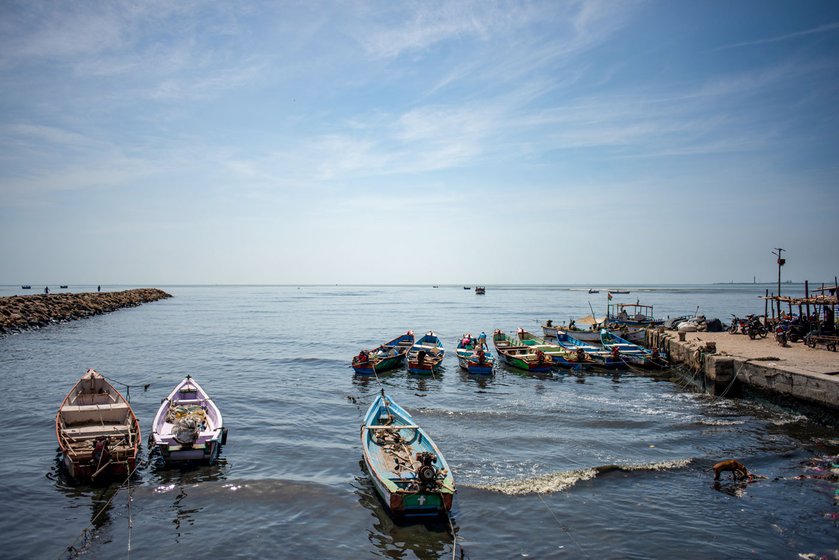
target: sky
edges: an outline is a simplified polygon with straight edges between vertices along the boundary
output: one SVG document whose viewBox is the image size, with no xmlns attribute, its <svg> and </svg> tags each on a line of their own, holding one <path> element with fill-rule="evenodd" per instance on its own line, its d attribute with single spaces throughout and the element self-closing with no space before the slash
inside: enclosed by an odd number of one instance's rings
<svg viewBox="0 0 839 560">
<path fill-rule="evenodd" d="M 839 273 L 839 7 L 836 1 L 696 0 L 327 2 L 1 1 L 0 15 L 0 284 L 568 284 L 694 283 L 772 281 L 778 277 L 774 248 L 785 248 L 784 280 L 829 281 Z"/>
</svg>

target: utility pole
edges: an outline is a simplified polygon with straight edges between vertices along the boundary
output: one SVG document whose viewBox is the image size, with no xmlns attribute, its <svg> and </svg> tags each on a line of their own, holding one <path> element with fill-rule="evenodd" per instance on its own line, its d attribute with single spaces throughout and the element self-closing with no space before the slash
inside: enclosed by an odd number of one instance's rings
<svg viewBox="0 0 839 560">
<path fill-rule="evenodd" d="M 786 262 L 784 258 L 782 258 L 782 252 L 786 249 L 780 248 L 774 248 L 777 252 L 773 251 L 772 253 L 777 256 L 778 272 L 778 298 L 780 298 L 781 294 L 781 268 Z M 781 299 L 777 299 L 777 314 L 780 319 L 781 304 L 780 300 Z"/>
</svg>

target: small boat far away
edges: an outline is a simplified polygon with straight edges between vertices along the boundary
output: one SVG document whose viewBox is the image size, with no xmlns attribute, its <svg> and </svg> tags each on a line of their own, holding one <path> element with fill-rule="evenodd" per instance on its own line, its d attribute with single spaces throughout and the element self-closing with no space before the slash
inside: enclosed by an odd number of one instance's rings
<svg viewBox="0 0 839 560">
<path fill-rule="evenodd" d="M 595 294 L 599 293 L 599 290 L 597 289 L 592 289 L 594 288 L 588 290 L 589 295 L 590 294 Z"/>
<path fill-rule="evenodd" d="M 475 289 L 475 294 L 478 295 L 484 295 L 486 290 L 484 286 L 476 286 Z"/>
<path fill-rule="evenodd" d="M 393 515 L 406 518 L 442 516 L 451 510 L 455 489 L 454 480 L 446 460 L 435 444 L 406 411 L 387 397 L 382 389 L 381 394 L 374 399 L 365 416 L 361 430 L 361 439 L 364 463 L 377 493 Z"/>
<path fill-rule="evenodd" d="M 25 290 L 31 289 L 31 285 L 22 285 L 21 288 Z"/>
<path fill-rule="evenodd" d="M 352 367 L 356 374 L 365 375 L 372 375 L 393 369 L 403 364 L 409 349 L 413 346 L 415 338 L 413 332 L 409 330 L 406 334 L 401 335 L 392 340 L 381 345 L 373 350 L 363 350 L 352 359 Z"/>
<path fill-rule="evenodd" d="M 153 421 L 152 432 L 149 438 L 149 446 L 158 450 L 166 463 L 176 463 L 190 461 L 213 463 L 218 458 L 222 446 L 226 444 L 228 430 L 223 425 L 222 414 L 214 402 L 203 389 L 191 376 L 187 375 L 161 404 Z"/>
<path fill-rule="evenodd" d="M 69 475 L 77 480 L 96 481 L 116 477 L 128 477 L 134 472 L 141 439 L 140 426 L 135 414 L 127 400 L 100 374 L 92 369 L 88 369 L 63 400 L 56 416 L 56 435 L 62 455 L 63 463 Z"/>
</svg>

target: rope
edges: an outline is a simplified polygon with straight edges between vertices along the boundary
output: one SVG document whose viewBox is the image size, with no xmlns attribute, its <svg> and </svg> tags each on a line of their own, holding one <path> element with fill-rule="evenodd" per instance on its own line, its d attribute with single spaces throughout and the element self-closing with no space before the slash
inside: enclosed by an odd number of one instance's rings
<svg viewBox="0 0 839 560">
<path fill-rule="evenodd" d="M 127 476 L 125 480 L 115 491 L 111 497 L 94 516 L 90 522 L 74 540 L 62 552 L 58 559 L 63 558 L 65 553 L 72 555 L 73 559 L 79 557 L 82 553 L 75 545 L 83 538 L 82 548 L 87 541 L 88 531 L 92 528 L 99 517 L 106 511 L 121 489 L 127 486 L 129 489 L 129 512 L 128 516 L 129 524 L 129 530 L 128 551 L 130 556 L 131 538 L 131 534 L 133 525 L 130 510 L 130 501 L 131 497 L 130 486 L 130 480 L 136 471 L 140 468 L 141 464 L 137 461 L 134 468 Z"/>
<path fill-rule="evenodd" d="M 450 511 L 446 510 L 447 517 L 452 535 L 453 539 L 452 560 L 456 560 L 457 542 L 457 535 L 455 531 Z M 443 499 L 442 492 L 441 494 L 441 500 Z"/>
<path fill-rule="evenodd" d="M 543 499 L 541 493 L 537 493 L 537 496 L 541 502 L 550 513 L 562 531 L 566 533 L 571 540 L 578 549 L 580 551 L 581 555 L 587 557 L 584 550 L 570 532 L 567 527 L 563 526 L 555 513 Z"/>
<path fill-rule="evenodd" d="M 104 375 L 102 375 L 103 378 L 111 382 L 124 386 L 126 389 L 126 399 L 130 404 L 130 389 L 133 387 L 137 388 L 142 387 L 144 392 L 148 390 L 152 384 L 150 383 L 140 384 L 136 385 L 132 385 L 116 380 Z"/>
</svg>

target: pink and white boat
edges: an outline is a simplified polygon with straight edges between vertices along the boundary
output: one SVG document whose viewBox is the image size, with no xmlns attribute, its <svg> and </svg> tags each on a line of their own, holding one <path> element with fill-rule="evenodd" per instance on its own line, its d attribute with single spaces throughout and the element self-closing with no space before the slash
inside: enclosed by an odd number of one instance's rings
<svg viewBox="0 0 839 560">
<path fill-rule="evenodd" d="M 167 463 L 184 462 L 188 461 L 214 463 L 218 457 L 222 446 L 226 444 L 227 430 L 223 425 L 222 413 L 203 388 L 188 374 L 163 401 L 154 419 L 149 444 L 158 450 Z"/>
</svg>

